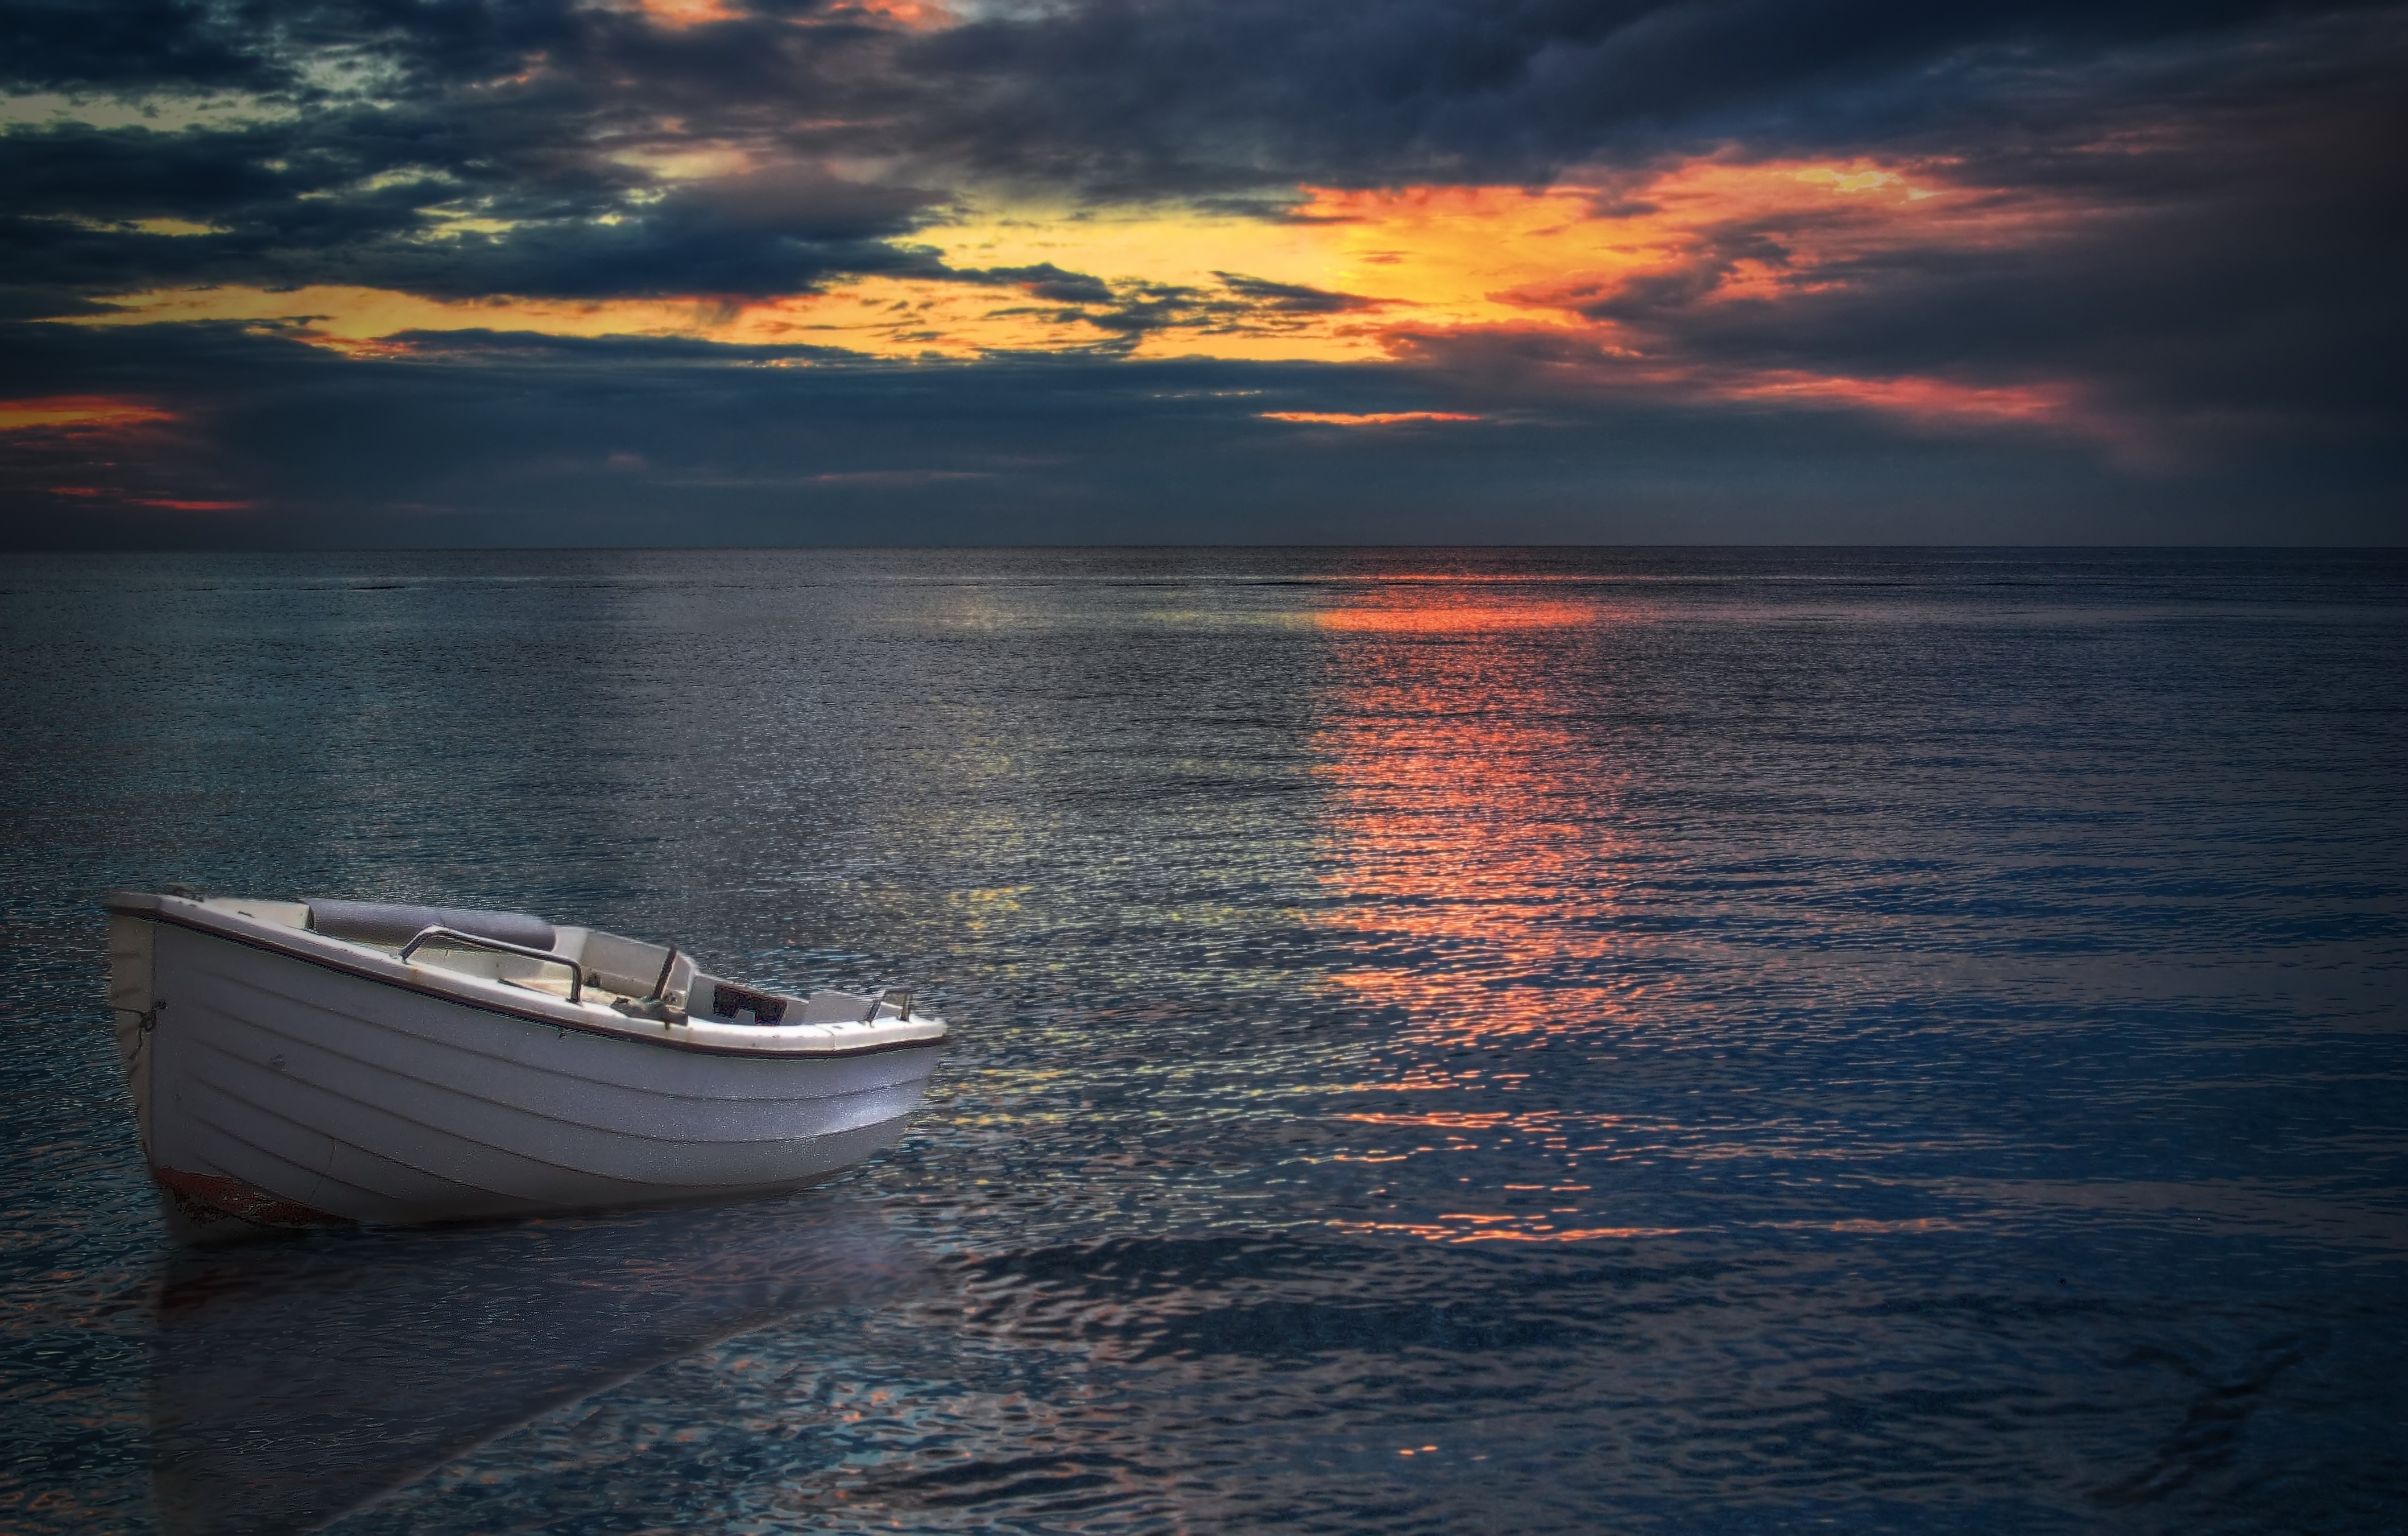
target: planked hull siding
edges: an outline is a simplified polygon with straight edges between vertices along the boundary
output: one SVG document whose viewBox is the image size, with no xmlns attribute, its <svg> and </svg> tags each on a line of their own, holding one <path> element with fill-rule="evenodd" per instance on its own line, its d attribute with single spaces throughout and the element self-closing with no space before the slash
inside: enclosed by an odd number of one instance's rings
<svg viewBox="0 0 2408 1536">
<path fill-rule="evenodd" d="M 357 1222 L 408 1223 L 683 1199 L 791 1187 L 813 1182 L 891 1143 L 920 1102 L 937 1046 L 832 1056 L 742 1056 L 680 1050 L 514 1017 L 392 986 L 191 929 L 159 923 L 153 926 L 153 984 L 168 1002 L 149 1040 L 149 1156 L 163 1184 L 208 1200 L 209 1180 L 226 1180 L 322 1216 Z"/>
</svg>

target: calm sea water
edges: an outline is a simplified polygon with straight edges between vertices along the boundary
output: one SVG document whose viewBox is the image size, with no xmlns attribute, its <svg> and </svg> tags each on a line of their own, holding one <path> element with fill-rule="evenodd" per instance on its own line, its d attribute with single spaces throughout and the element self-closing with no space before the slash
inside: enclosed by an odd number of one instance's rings
<svg viewBox="0 0 2408 1536">
<path fill-rule="evenodd" d="M 33 1532 L 848 1530 L 2367 1531 L 2408 1528 L 2408 560 L 2396 553 L 1215 552 L 412 554 L 17 559 L 5 585 L 5 1214 L 0 1214 L 0 1527 Z M 339 895 L 512 907 L 679 942 L 723 971 L 778 984 L 918 983 L 958 1028 L 924 1113 L 892 1153 L 817 1191 L 735 1207 L 305 1239 L 199 1256 L 163 1243 L 107 1041 L 98 894 L 175 881 L 230 895 Z"/>
</svg>

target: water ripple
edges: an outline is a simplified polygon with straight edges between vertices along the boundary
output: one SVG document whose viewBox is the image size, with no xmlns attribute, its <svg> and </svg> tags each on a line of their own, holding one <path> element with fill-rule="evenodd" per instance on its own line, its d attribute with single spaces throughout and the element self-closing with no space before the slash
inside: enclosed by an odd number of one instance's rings
<svg viewBox="0 0 2408 1536">
<path fill-rule="evenodd" d="M 1 765 L 10 1191 L 0 1214 L 0 1524 L 26 1531 L 1229 1530 L 2388 1531 L 2408 1497 L 2395 1440 L 2408 1403 L 2408 565 L 2385 553 L 1124 551 L 43 557 L 0 591 L 14 750 Z M 916 1128 L 886 1156 L 819 1190 L 739 1207 L 319 1238 L 208 1257 L 162 1248 L 107 1046 L 95 895 L 160 883 L 527 907 L 681 944 L 770 984 L 917 983 L 960 1028 Z"/>
</svg>

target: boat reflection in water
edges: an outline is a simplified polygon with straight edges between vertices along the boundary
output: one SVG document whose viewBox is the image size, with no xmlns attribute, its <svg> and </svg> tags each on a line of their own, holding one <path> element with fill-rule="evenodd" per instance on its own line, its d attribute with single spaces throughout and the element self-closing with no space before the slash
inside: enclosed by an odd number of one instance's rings
<svg viewBox="0 0 2408 1536">
<path fill-rule="evenodd" d="M 802 1194 L 738 1205 L 536 1220 L 489 1227 L 349 1233 L 240 1249 L 175 1253 L 164 1276 L 150 1371 L 153 1484 L 163 1530 L 191 1535 L 313 1530 L 536 1417 L 712 1343 L 802 1311 L 886 1300 L 915 1286 L 921 1270 L 908 1250 L 870 1219 L 824 1195 Z"/>
</svg>

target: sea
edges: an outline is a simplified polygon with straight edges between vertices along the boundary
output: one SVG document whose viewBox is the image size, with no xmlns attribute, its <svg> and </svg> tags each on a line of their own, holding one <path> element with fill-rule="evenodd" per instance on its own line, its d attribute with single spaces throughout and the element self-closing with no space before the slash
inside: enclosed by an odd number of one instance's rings
<svg viewBox="0 0 2408 1536">
<path fill-rule="evenodd" d="M 13 1533 L 1243 1532 L 2369 1532 L 2408 1529 L 2408 554 L 2399 551 L 1122 549 L 29 555 L 0 569 L 0 1528 Z M 716 972 L 778 987 L 910 985 L 954 1030 L 923 1110 L 889 1151 L 814 1189 L 729 1204 L 173 1248 L 144 1173 L 105 1010 L 103 892 L 174 883 L 208 893 L 502 907 L 677 943 Z"/>
</svg>

